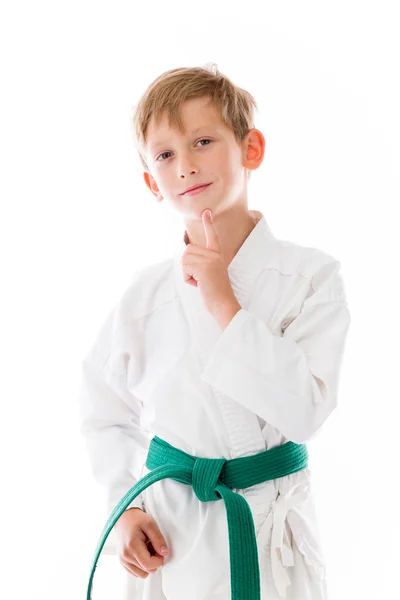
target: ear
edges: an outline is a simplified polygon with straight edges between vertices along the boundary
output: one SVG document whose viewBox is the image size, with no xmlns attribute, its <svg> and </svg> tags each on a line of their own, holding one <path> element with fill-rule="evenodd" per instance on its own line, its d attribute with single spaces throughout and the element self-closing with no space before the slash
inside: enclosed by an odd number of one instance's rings
<svg viewBox="0 0 400 600">
<path fill-rule="evenodd" d="M 147 186 L 150 190 L 156 197 L 157 201 L 159 201 L 163 200 L 163 198 L 154 178 L 149 172 L 145 171 L 143 173 L 143 177 L 145 182 Z"/>
<path fill-rule="evenodd" d="M 243 150 L 243 166 L 251 171 L 257 169 L 261 164 L 263 160 L 265 151 L 265 139 L 262 133 L 257 129 L 253 128 L 248 132 L 243 141 L 242 152 Z"/>
</svg>

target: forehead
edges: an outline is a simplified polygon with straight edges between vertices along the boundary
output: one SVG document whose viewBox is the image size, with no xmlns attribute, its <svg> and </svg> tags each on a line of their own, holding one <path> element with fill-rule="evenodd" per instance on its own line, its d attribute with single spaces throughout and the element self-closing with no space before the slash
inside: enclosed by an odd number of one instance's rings
<svg viewBox="0 0 400 600">
<path fill-rule="evenodd" d="M 216 108 L 211 103 L 209 98 L 196 98 L 185 101 L 181 107 L 180 114 L 185 130 L 185 135 L 190 136 L 205 130 L 221 131 L 227 128 L 222 120 Z M 158 148 L 171 141 L 175 136 L 179 137 L 183 135 L 178 129 L 169 126 L 168 115 L 164 112 L 156 126 L 153 118 L 150 120 L 147 131 L 147 146 L 153 150 Z"/>
</svg>

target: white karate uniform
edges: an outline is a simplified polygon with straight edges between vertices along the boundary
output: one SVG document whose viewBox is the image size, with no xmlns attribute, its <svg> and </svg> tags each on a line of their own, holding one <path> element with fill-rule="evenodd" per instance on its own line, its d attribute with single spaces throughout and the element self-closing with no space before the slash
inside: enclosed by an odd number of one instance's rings
<svg viewBox="0 0 400 600">
<path fill-rule="evenodd" d="M 84 362 L 80 400 L 82 426 L 95 478 L 108 490 L 105 519 L 123 495 L 150 470 L 144 465 L 150 441 L 154 434 L 190 454 L 201 457 L 232 459 L 261 452 L 287 442 L 306 443 L 313 439 L 337 404 L 339 377 L 350 317 L 338 260 L 323 251 L 275 238 L 261 212 L 250 211 L 256 225 L 228 266 L 229 279 L 241 308 L 223 331 L 203 306 L 199 289 L 184 282 L 180 260 L 187 241 L 186 232 L 175 255 L 162 262 L 139 269 L 105 321 Z M 167 478 L 149 486 L 130 506 L 140 506 L 155 519 L 170 549 L 163 566 L 143 580 L 126 572 L 126 600 L 231 600 L 228 528 L 224 501 L 200 502 L 191 487 Z M 259 557 L 262 600 L 324 600 L 328 599 L 325 563 L 314 506 L 311 471 L 306 470 L 235 492 L 243 494 L 253 513 Z M 102 552 L 116 553 L 114 529 Z"/>
</svg>

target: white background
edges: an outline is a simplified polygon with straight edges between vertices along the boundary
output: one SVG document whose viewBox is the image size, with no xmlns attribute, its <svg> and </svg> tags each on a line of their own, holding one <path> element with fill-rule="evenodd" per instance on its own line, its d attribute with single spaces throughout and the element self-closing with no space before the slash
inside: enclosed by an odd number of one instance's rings
<svg viewBox="0 0 400 600">
<path fill-rule="evenodd" d="M 399 567 L 398 467 L 399 279 L 398 215 L 400 150 L 399 19 L 395 2 L 350 0 L 270 2 L 104 2 L 83 0 L 64 2 L 2 2 L 0 17 L 1 85 L 0 137 L 1 249 L 1 559 L 0 596 L 6 600 L 84 600 L 93 552 L 104 523 L 103 493 L 92 478 L 77 419 L 80 364 L 107 313 L 139 267 L 164 259 L 178 248 L 182 232 L 181 218 L 164 202 L 159 205 L 145 185 L 129 127 L 131 109 L 145 88 L 165 70 L 215 62 L 223 73 L 254 95 L 259 107 L 255 122 L 266 138 L 265 160 L 249 182 L 249 208 L 262 211 L 276 237 L 323 249 L 340 260 L 352 319 L 342 371 L 339 406 L 308 449 L 330 583 L 330 600 L 397 598 Z M 116 557 L 102 556 L 96 570 L 94 600 L 121 599 L 125 571 Z"/>
</svg>

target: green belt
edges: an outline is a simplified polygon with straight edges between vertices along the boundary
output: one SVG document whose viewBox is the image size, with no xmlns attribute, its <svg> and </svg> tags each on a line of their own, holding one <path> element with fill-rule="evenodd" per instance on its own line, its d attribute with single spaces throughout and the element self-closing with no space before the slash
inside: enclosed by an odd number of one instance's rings
<svg viewBox="0 0 400 600">
<path fill-rule="evenodd" d="M 95 551 L 87 592 L 87 600 L 91 600 L 91 591 L 94 574 L 100 554 L 108 536 L 115 524 L 133 500 L 148 487 L 159 480 L 169 478 L 192 487 L 200 502 L 209 502 L 224 499 L 227 516 L 230 550 L 231 600 L 260 600 L 260 580 L 256 534 L 250 506 L 244 497 L 232 491 L 232 489 L 244 489 L 263 482 L 279 478 L 305 469 L 308 465 L 308 453 L 306 445 L 289 442 L 257 454 L 233 459 L 217 458 L 202 458 L 190 455 L 156 436 L 151 440 L 145 466 L 152 471 L 143 477 L 122 497 L 109 516 Z"/>
</svg>

